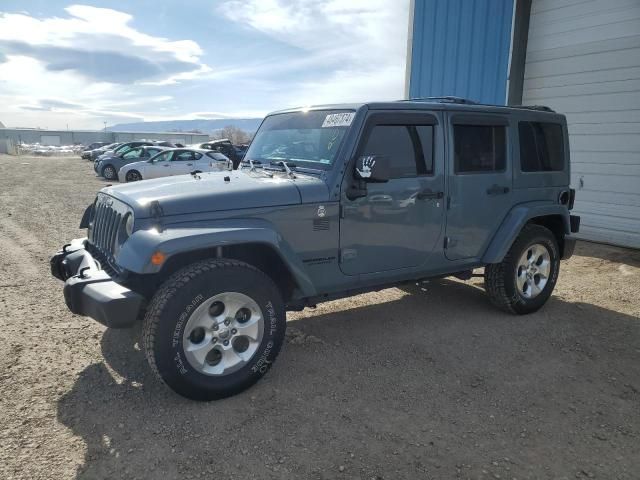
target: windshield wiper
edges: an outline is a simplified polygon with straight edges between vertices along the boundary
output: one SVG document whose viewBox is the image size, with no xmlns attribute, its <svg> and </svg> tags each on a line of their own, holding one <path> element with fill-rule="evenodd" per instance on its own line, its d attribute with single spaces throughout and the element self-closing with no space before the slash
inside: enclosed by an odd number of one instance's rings
<svg viewBox="0 0 640 480">
<path fill-rule="evenodd" d="M 270 162 L 270 165 L 278 166 L 282 166 L 284 169 L 286 173 L 290 178 L 294 179 L 297 177 L 296 176 L 291 169 L 297 167 L 297 165 L 293 163 L 284 161 L 284 160 L 274 162 Z"/>
<path fill-rule="evenodd" d="M 247 159 L 242 161 L 244 162 L 242 163 L 248 163 L 250 168 L 249 167 L 249 172 L 252 172 L 257 171 L 256 166 L 257 165 L 262 165 L 262 162 L 258 160 Z M 270 173 L 266 171 L 263 168 L 258 171 L 271 178 L 274 176 Z"/>
</svg>

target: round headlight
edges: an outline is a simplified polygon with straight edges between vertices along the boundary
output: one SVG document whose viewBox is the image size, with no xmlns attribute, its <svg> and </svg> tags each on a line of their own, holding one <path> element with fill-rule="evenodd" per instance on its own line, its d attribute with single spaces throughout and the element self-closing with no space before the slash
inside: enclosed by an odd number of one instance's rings
<svg viewBox="0 0 640 480">
<path fill-rule="evenodd" d="M 134 218 L 132 213 L 128 213 L 125 222 L 125 232 L 127 237 L 131 236 L 133 232 L 134 224 Z"/>
</svg>

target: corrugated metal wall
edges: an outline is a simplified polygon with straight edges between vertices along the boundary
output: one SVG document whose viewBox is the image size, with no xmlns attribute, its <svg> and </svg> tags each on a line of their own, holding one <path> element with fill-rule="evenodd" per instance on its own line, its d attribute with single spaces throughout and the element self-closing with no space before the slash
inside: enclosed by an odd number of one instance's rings
<svg viewBox="0 0 640 480">
<path fill-rule="evenodd" d="M 413 39 L 410 57 L 409 98 L 452 95 L 458 96 L 485 103 L 506 104 L 506 90 L 513 7 L 513 0 L 416 0 L 413 15 Z"/>
</svg>

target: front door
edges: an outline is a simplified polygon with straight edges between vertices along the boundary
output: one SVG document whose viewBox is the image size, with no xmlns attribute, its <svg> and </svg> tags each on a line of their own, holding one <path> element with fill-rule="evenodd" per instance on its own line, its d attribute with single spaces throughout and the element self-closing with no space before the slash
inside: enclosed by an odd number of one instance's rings
<svg viewBox="0 0 640 480">
<path fill-rule="evenodd" d="M 398 113 L 371 113 L 368 118 L 356 156 L 367 155 L 381 155 L 390 158 L 390 180 L 385 183 L 368 183 L 366 196 L 352 200 L 348 199 L 346 186 L 351 182 L 354 167 L 352 162 L 342 192 L 342 211 L 340 227 L 340 268 L 347 276 L 410 268 L 422 265 L 439 242 L 443 218 L 443 193 L 444 188 L 443 151 L 438 145 L 442 145 L 442 129 L 436 114 Z"/>
<path fill-rule="evenodd" d="M 493 236 L 512 206 L 512 173 L 508 122 L 506 118 L 498 115 L 476 114 L 450 115 L 449 122 L 450 133 L 449 138 L 448 187 L 445 251 L 446 257 L 451 260 L 481 258 Z"/>
<path fill-rule="evenodd" d="M 173 151 L 168 151 L 154 157 L 152 163 L 147 164 L 144 171 L 143 175 L 145 179 L 156 178 L 170 176 L 171 164 L 171 159 L 173 155 Z"/>
</svg>

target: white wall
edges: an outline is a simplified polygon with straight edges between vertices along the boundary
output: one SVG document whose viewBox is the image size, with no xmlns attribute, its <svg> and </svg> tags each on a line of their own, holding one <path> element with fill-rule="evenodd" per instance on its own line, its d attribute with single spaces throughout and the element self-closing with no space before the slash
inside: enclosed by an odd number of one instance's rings
<svg viewBox="0 0 640 480">
<path fill-rule="evenodd" d="M 531 12 L 524 81 L 523 104 L 537 104 L 546 105 L 566 115 L 569 125 L 572 167 L 572 185 L 577 189 L 575 212 L 582 217 L 581 234 L 587 239 L 640 248 L 640 0 L 533 0 Z"/>
</svg>

